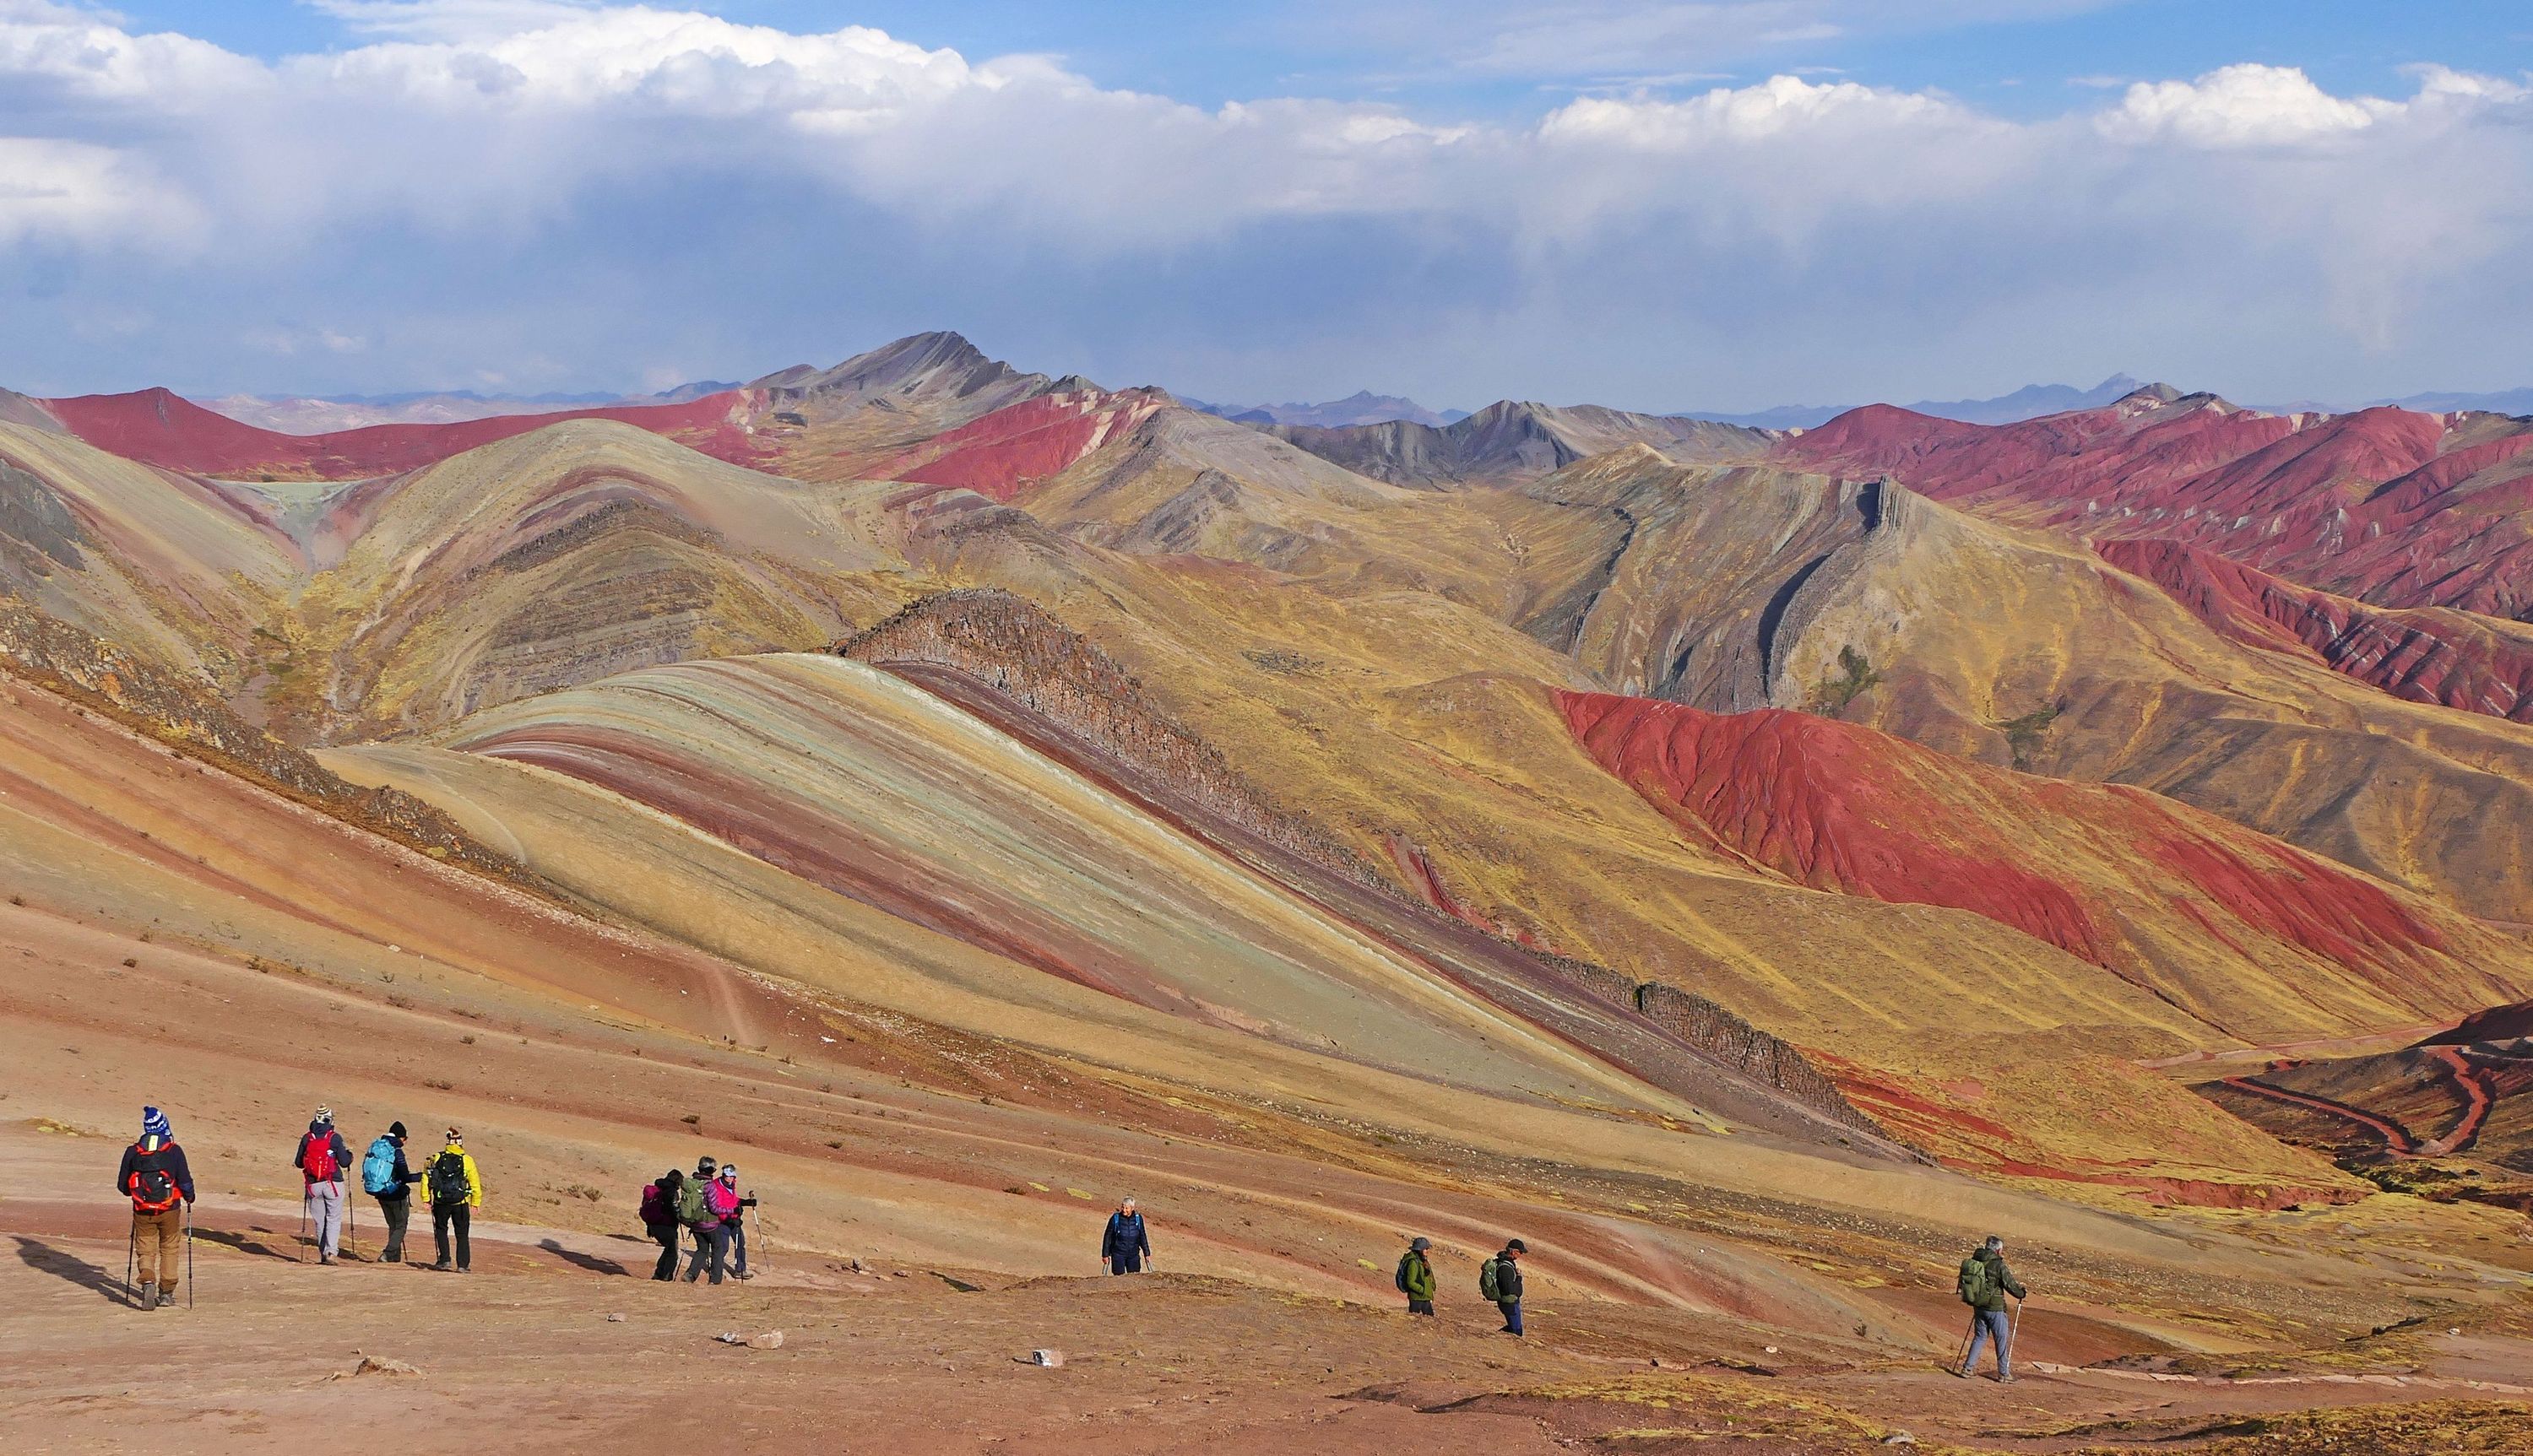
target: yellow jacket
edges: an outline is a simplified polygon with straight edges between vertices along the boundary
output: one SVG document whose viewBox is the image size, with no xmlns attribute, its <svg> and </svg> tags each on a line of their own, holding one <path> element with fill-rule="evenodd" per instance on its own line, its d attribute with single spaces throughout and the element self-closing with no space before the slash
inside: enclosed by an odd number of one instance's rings
<svg viewBox="0 0 2533 1456">
<path fill-rule="evenodd" d="M 436 1154 L 423 1164 L 424 1180 L 423 1187 L 427 1198 L 434 1202 L 441 1201 L 431 1194 L 430 1169 L 440 1156 L 454 1152 L 461 1159 L 469 1194 L 466 1201 L 469 1206 L 481 1208 L 483 1201 L 483 1186 L 477 1164 L 470 1154 L 458 1143 L 452 1142 L 445 1145 L 440 1154 Z"/>
</svg>

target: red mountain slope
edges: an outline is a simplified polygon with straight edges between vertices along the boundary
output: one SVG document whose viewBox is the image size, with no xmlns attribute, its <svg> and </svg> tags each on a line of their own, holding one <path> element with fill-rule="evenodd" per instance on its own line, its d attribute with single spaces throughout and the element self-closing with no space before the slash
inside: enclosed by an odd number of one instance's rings
<svg viewBox="0 0 2533 1456">
<path fill-rule="evenodd" d="M 2522 722 L 2533 722 L 2533 633 L 2473 614 L 2437 609 L 2381 609 L 2269 576 L 2215 553 L 2164 539 L 2132 538 L 2100 542 L 2096 552 L 2111 564 L 2153 581 L 2220 633 L 2247 645 L 2307 657 L 2396 696 Z"/>
<path fill-rule="evenodd" d="M 726 391 L 676 404 L 581 409 L 535 415 L 502 416 L 445 424 L 383 425 L 316 436 L 289 436 L 247 425 L 189 402 L 162 387 L 121 394 L 93 395 L 41 401 L 65 429 L 93 446 L 142 462 L 200 476 L 350 479 L 395 474 L 428 465 L 479 446 L 568 420 L 599 418 L 634 425 L 726 460 L 746 463 L 760 457 L 740 420 L 749 400 L 745 391 Z"/>
<path fill-rule="evenodd" d="M 1056 474 L 1151 416 L 1168 401 L 1155 390 L 1132 390 L 1114 393 L 1089 386 L 1043 394 L 1005 407 L 944 433 L 869 471 L 875 477 L 972 489 L 998 501 L 1008 501 L 1029 486 Z"/>
<path fill-rule="evenodd" d="M 1856 410 L 1777 445 L 1777 459 L 1845 476 L 1888 475 L 1928 495 L 2020 523 L 2074 530 L 2096 539 L 2150 535 L 2177 539 L 2308 585 L 2388 607 L 2445 606 L 2509 618 L 2533 612 L 2533 425 L 2490 415 L 2443 416 L 2381 407 L 2338 416 L 2269 415 L 2236 409 L 2209 396 L 2170 396 L 2143 390 L 2116 405 L 1993 428 L 1940 420 L 1882 405 Z"/>
<path fill-rule="evenodd" d="M 2481 976 L 2466 965 L 2487 928 L 2268 838 L 2141 789 L 2039 779 L 1962 761 L 1856 725 L 1778 710 L 1723 715 L 1647 699 L 1560 691 L 1557 699 L 1581 746 L 1693 838 L 1805 886 L 1894 903 L 1940 905 L 1985 915 L 2142 984 L 2217 1025 L 2247 1024 L 2259 1016 L 2248 1004 L 2272 996 L 2374 997 L 2404 1007 L 2421 995 L 2444 1005 Z"/>
</svg>

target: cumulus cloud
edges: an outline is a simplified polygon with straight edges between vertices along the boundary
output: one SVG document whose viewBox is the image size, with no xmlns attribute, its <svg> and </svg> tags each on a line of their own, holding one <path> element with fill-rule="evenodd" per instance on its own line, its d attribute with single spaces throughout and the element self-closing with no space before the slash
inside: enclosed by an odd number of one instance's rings
<svg viewBox="0 0 2533 1456">
<path fill-rule="evenodd" d="M 49 0 L 0 0 L 0 247 L 41 252 L 43 290 L 92 314 L 113 295 L 149 295 L 155 317 L 225 312 L 218 337 L 281 359 L 358 364 L 422 357 L 449 378 L 533 357 L 569 377 L 666 367 L 623 350 L 639 328 L 728 371 L 783 362 L 773 332 L 821 358 L 873 340 L 864 330 L 1010 320 L 1075 364 L 1238 392 L 1307 390 L 1309 360 L 1371 351 L 1393 380 L 1456 398 L 1525 390 L 1645 404 L 1826 395 L 1850 384 L 1801 378 L 1851 336 L 1951 357 L 1984 348 L 2034 372 L 2164 367 L 2136 347 L 2220 363 L 2209 320 L 2297 360 L 2334 346 L 2395 352 L 2441 323 L 2440 299 L 2497 288 L 2533 228 L 2533 99 L 2516 81 L 2427 67 L 2404 97 L 2336 96 L 2298 71 L 2250 64 L 2128 87 L 2053 119 L 2008 119 L 1942 93 L 1791 75 L 1684 92 L 1651 87 L 1573 99 L 1526 120 L 1464 121 L 1357 101 L 1266 97 L 1210 107 L 1092 83 L 1052 59 L 930 50 L 864 27 L 804 34 L 669 8 L 510 0 L 325 0 L 361 43 L 268 62 Z M 1491 37 L 1561 21 L 1743 32 L 1866 22 L 1873 7 L 1815 0 L 1719 0 L 1701 5 L 1493 6 Z M 1269 358 L 1225 355 L 1216 338 L 1247 329 Z M 26 370 L 37 331 L 0 349 L 0 368 Z"/>
</svg>

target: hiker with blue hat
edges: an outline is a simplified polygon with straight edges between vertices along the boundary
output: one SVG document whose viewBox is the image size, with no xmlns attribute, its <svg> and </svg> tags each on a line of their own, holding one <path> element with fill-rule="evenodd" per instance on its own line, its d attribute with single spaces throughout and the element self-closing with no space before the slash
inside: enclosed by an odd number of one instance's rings
<svg viewBox="0 0 2533 1456">
<path fill-rule="evenodd" d="M 175 1303 L 180 1252 L 189 1227 L 188 1213 L 197 1194 L 184 1151 L 173 1141 L 170 1121 L 157 1106 L 144 1108 L 141 1138 L 124 1151 L 116 1178 L 117 1191 L 132 1199 L 132 1238 L 127 1267 L 127 1288 L 135 1262 L 142 1274 L 136 1305 L 146 1309 L 170 1307 Z"/>
</svg>

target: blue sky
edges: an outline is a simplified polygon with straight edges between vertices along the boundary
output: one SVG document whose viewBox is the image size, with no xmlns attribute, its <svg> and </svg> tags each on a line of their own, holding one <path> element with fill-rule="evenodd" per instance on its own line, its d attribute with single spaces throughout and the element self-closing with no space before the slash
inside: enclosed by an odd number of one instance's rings
<svg viewBox="0 0 2533 1456">
<path fill-rule="evenodd" d="M 953 326 L 1022 366 L 1234 400 L 1333 396 L 1366 386 L 1467 408 L 1503 395 L 1667 409 L 1972 395 L 2125 371 L 2254 399 L 2338 399 L 2533 382 L 2533 18 L 2521 4 L 2223 4 L 2099 0 L 1295 0 L 1285 5 L 671 3 L 646 10 L 556 0 L 324 0 L 308 4 L 0 0 L 0 384 L 50 394 L 164 382 L 192 392 L 627 388 L 832 360 L 915 328 Z"/>
</svg>

